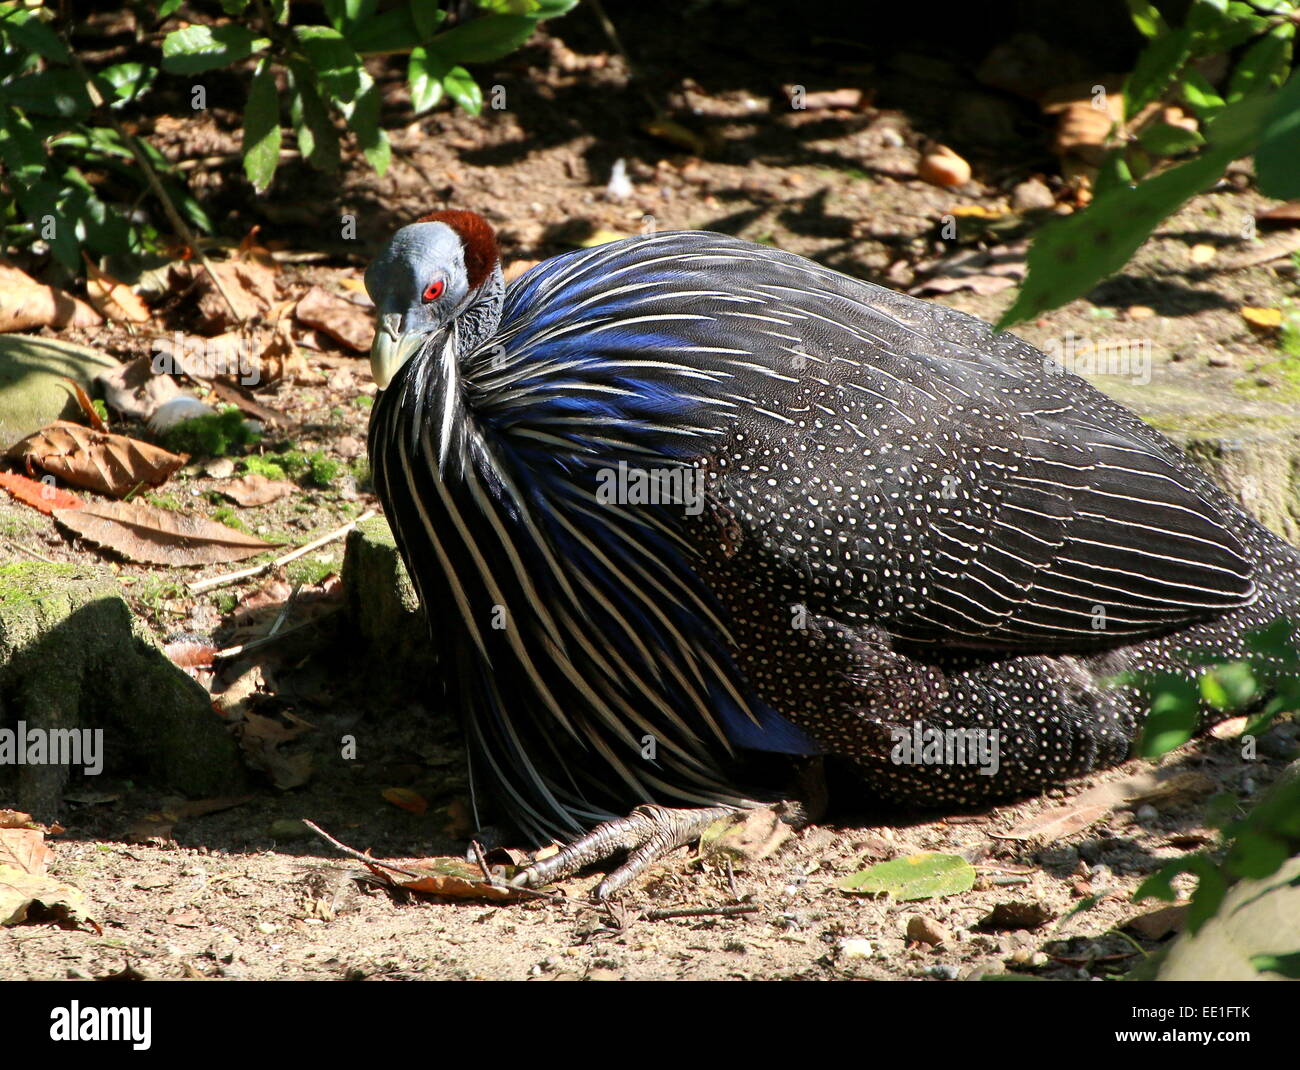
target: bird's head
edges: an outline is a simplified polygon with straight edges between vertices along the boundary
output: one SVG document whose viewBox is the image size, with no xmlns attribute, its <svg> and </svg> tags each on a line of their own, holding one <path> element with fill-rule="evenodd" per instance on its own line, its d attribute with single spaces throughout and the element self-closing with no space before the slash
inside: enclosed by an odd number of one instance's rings
<svg viewBox="0 0 1300 1070">
<path fill-rule="evenodd" d="M 373 377 L 380 388 L 386 388 L 401 366 L 434 336 L 442 337 L 451 330 L 457 318 L 474 305 L 499 266 L 499 252 L 493 229 L 483 217 L 467 210 L 436 211 L 397 231 L 365 272 L 365 286 L 376 308 L 377 324 L 371 355 Z"/>
</svg>

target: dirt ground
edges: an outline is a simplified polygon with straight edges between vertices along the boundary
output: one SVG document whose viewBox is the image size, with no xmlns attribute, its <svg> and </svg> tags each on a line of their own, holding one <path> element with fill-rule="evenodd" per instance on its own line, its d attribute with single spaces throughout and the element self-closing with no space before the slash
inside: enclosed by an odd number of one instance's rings
<svg viewBox="0 0 1300 1070">
<path fill-rule="evenodd" d="M 193 806 L 121 777 L 73 782 L 50 872 L 83 892 L 99 931 L 30 924 L 0 929 L 0 978 L 92 978 L 133 970 L 152 978 L 499 978 L 503 979 L 960 978 L 1015 971 L 1053 978 L 1117 977 L 1169 941 L 1165 919 L 1122 928 L 1160 904 L 1130 901 L 1140 880 L 1167 861 L 1212 842 L 1213 798 L 1227 791 L 1249 804 L 1272 782 L 1296 747 L 1288 725 L 1255 760 L 1243 760 L 1238 743 L 1207 737 L 1168 757 L 1161 772 L 1174 780 L 1071 831 L 1068 819 L 1033 840 L 1006 836 L 1034 817 L 1149 768 L 1137 761 L 1038 798 L 976 814 L 919 816 L 859 809 L 797 832 L 767 857 L 723 861 L 681 849 L 612 912 L 583 901 L 596 875 L 564 883 L 561 900 L 494 903 L 393 895 L 352 877 L 361 868 L 294 824 L 304 817 L 380 859 L 463 854 L 470 820 L 461 743 L 424 680 L 382 687 L 383 666 L 358 657 L 328 611 L 318 626 L 197 675 L 215 693 L 237 690 L 242 708 L 306 730 L 284 745 L 306 783 L 282 770 L 261 771 L 250 795 Z M 443 109 L 417 120 L 404 111 L 399 67 L 388 72 L 395 162 L 383 180 L 352 158 L 340 180 L 321 177 L 290 157 L 270 196 L 254 198 L 234 161 L 194 167 L 193 184 L 233 242 L 255 227 L 270 248 L 326 255 L 280 268 L 286 286 L 339 289 L 394 227 L 439 206 L 473 207 L 498 226 L 508 269 L 559 253 L 597 232 L 702 227 L 770 243 L 898 289 L 924 282 L 931 263 L 955 251 L 940 237 L 941 220 L 959 206 L 1009 207 L 1015 185 L 1034 178 L 1063 199 L 1046 118 L 996 95 L 1014 136 L 994 143 L 942 101 L 979 91 L 961 57 L 911 65 L 905 52 L 862 57 L 822 48 L 813 72 L 766 26 L 719 49 L 719 8 L 707 6 L 683 39 L 631 11 L 620 18 L 639 79 L 586 15 L 561 19 L 495 72 L 509 105 L 475 120 Z M 1277 307 L 1296 295 L 1289 259 L 1218 270 L 1190 253 L 1208 243 L 1226 260 L 1246 249 L 1241 226 L 1264 202 L 1236 175 L 1171 219 L 1119 279 L 1018 332 L 1040 346 L 1067 335 L 1150 340 L 1154 383 L 1209 397 L 1286 399 L 1276 342 L 1250 331 L 1240 306 Z M 303 476 L 288 499 L 236 512 L 249 531 L 299 544 L 378 506 L 367 483 L 363 441 L 373 388 L 364 356 L 328 344 L 305 351 L 304 370 L 258 389 L 256 399 L 285 417 L 251 452 L 320 451 L 335 464 L 328 479 Z M 156 569 L 113 560 L 133 607 L 162 640 L 230 646 L 337 606 L 341 541 L 281 571 L 193 596 L 183 582 L 232 568 Z M 839 892 L 837 882 L 868 864 L 921 851 L 960 853 L 978 870 L 975 888 L 946 898 L 900 903 Z M 173 160 L 213 160 L 238 150 L 237 119 L 219 106 L 194 121 L 153 125 L 154 142 Z M 0 535 L 15 554 L 65 562 L 97 551 L 70 539 L 43 516 L 0 501 Z M 230 471 L 203 461 L 184 470 L 155 496 L 163 506 L 211 514 Z M 916 166 L 927 137 L 941 137 L 972 159 L 976 179 L 955 192 L 918 181 Z M 870 107 L 791 111 L 781 86 L 874 92 Z M 65 335 L 127 360 L 148 351 L 147 336 L 116 325 Z M 646 133 L 647 94 L 702 139 L 697 152 Z M 992 319 L 1012 297 L 961 290 L 935 298 Z M 190 330 L 194 310 L 178 299 L 155 309 L 167 330 Z M 624 201 L 604 196 L 613 164 L 624 159 L 634 189 Z M 752 912 L 650 919 L 647 911 L 744 906 Z M 382 793 L 403 788 L 430 804 L 422 815 L 391 804 Z M 345 241 L 333 221 L 355 213 L 359 240 Z M 930 922 L 926 940 L 908 939 L 913 917 Z M 339 757 L 345 736 L 359 741 L 355 761 Z"/>
</svg>

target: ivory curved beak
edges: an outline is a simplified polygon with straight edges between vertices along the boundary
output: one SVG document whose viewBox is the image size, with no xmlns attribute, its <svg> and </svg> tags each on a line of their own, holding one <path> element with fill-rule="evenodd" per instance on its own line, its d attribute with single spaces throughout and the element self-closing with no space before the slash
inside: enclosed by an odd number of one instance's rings
<svg viewBox="0 0 1300 1070">
<path fill-rule="evenodd" d="M 402 331 L 402 316 L 398 313 L 380 315 L 371 350 L 371 361 L 372 375 L 379 389 L 385 389 L 402 366 L 421 346 L 427 338 L 427 334 L 406 332 Z"/>
</svg>

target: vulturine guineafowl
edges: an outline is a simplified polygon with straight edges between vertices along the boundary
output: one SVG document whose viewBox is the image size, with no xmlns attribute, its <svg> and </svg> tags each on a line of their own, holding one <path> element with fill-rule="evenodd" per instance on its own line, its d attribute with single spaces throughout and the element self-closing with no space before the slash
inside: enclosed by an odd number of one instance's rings
<svg viewBox="0 0 1300 1070">
<path fill-rule="evenodd" d="M 691 838 L 720 813 L 782 795 L 755 770 L 819 754 L 848 758 L 879 796 L 924 807 L 951 806 L 1028 793 L 1127 757 L 1142 709 L 1136 690 L 1107 685 L 1122 670 L 1183 669 L 1182 651 L 1238 656 L 1242 634 L 1300 606 L 1300 553 L 1254 522 L 1160 433 L 1034 348 L 967 315 L 845 276 L 795 255 L 716 233 L 683 231 L 636 237 L 548 259 L 506 287 L 491 226 L 471 211 L 438 211 L 398 231 L 365 274 L 379 320 L 371 361 L 380 388 L 368 441 L 375 485 L 431 623 L 443 689 L 465 721 L 473 775 L 524 833 L 536 839 L 581 837 L 567 849 L 522 872 L 521 881 L 538 885 L 621 848 L 631 855 L 597 892 L 612 895 L 654 856 Z M 899 745 L 930 731 L 977 730 L 993 741 L 994 763 L 900 761 Z"/>
</svg>

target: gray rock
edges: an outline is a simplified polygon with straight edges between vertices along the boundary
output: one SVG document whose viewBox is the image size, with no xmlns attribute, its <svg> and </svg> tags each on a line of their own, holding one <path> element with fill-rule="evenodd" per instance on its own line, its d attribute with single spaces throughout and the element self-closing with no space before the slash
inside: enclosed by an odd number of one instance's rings
<svg viewBox="0 0 1300 1070">
<path fill-rule="evenodd" d="M 0 566 L 0 729 L 17 735 L 20 724 L 32 740 L 31 731 L 101 729 L 105 768 L 118 773 L 142 766 L 170 790 L 197 797 L 232 793 L 244 787 L 247 776 L 235 742 L 212 710 L 208 694 L 164 655 L 144 626 L 134 620 L 110 571 L 99 565 L 26 562 Z M 61 763 L 20 764 L 0 765 L 0 785 L 13 781 L 18 807 L 45 821 L 56 820 L 72 768 Z"/>
<path fill-rule="evenodd" d="M 0 335 L 0 450 L 5 450 L 21 439 L 57 419 L 74 417 L 81 411 L 67 379 L 71 378 L 88 390 L 95 375 L 119 364 L 116 360 L 88 347 L 46 338 L 18 334 Z"/>
<path fill-rule="evenodd" d="M 361 523 L 348 535 L 342 571 L 346 605 L 345 622 L 349 641 L 357 656 L 356 665 L 377 667 L 372 679 L 379 690 L 394 696 L 424 693 L 426 682 L 435 678 L 436 665 L 431 646 L 427 622 L 414 587 L 403 564 L 387 521 L 380 516 Z"/>
</svg>

